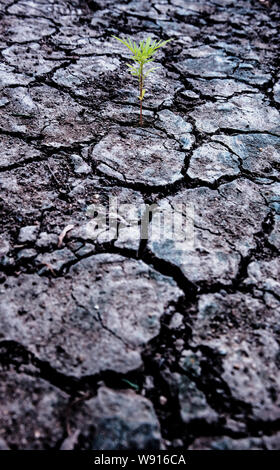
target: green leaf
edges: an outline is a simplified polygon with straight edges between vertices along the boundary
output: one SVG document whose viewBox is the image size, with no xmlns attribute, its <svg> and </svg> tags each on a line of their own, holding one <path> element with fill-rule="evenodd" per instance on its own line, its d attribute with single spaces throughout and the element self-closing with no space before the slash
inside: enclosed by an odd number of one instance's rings
<svg viewBox="0 0 280 470">
<path fill-rule="evenodd" d="M 157 49 L 164 46 L 165 45 L 169 42 L 173 40 L 171 39 L 169 39 L 165 41 L 159 41 L 156 46 L 155 49 Z"/>
<path fill-rule="evenodd" d="M 129 44 L 128 43 L 125 39 L 123 41 L 122 39 L 115 36 L 111 36 L 113 37 L 119 41 L 123 44 L 133 53 L 133 51 Z"/>
<path fill-rule="evenodd" d="M 127 63 L 126 65 L 129 67 L 129 71 L 130 71 L 132 75 L 137 76 L 139 76 L 140 72 L 140 70 Z"/>
<path fill-rule="evenodd" d="M 127 384 L 131 387 L 136 390 L 139 390 L 139 386 L 136 384 L 135 384 L 132 382 L 126 379 L 122 379 L 123 382 Z"/>
<path fill-rule="evenodd" d="M 150 73 L 159 68 L 160 67 L 154 67 L 150 69 L 144 74 L 144 78 L 146 78 Z"/>
<path fill-rule="evenodd" d="M 146 44 L 145 44 L 143 52 L 146 54 L 148 53 L 151 40 L 151 37 L 148 37 L 146 41 Z"/>
<path fill-rule="evenodd" d="M 132 42 L 130 38 L 128 38 L 129 45 L 132 51 L 133 51 L 133 46 Z"/>
</svg>

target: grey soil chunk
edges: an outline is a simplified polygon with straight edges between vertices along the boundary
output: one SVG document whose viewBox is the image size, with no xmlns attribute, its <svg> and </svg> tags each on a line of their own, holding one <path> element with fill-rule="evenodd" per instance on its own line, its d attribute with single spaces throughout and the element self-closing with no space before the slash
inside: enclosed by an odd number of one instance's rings
<svg viewBox="0 0 280 470">
<path fill-rule="evenodd" d="M 91 169 L 89 165 L 78 155 L 72 155 L 71 158 L 71 160 L 74 166 L 74 171 L 77 175 L 81 175 L 85 174 L 86 175 L 90 173 L 91 173 Z"/>
<path fill-rule="evenodd" d="M 197 420 L 207 422 L 208 424 L 212 424 L 217 422 L 218 416 L 216 412 L 211 408 L 207 402 L 205 394 L 197 387 L 196 383 L 186 376 L 182 375 L 181 376 L 177 375 L 178 389 L 178 394 L 180 406 L 180 412 L 183 423 L 190 424 L 192 421 Z"/>
<path fill-rule="evenodd" d="M 222 51 L 218 53 L 216 52 L 211 53 L 210 51 L 206 52 L 203 48 L 202 52 L 198 48 L 197 53 L 197 57 L 189 58 L 179 62 L 180 63 L 175 65 L 177 69 L 186 76 L 191 75 L 208 78 L 217 77 L 229 77 L 233 72 L 237 64 L 233 58 L 226 56 Z M 199 53 L 201 52 L 201 56 L 199 58 Z"/>
<path fill-rule="evenodd" d="M 276 389 L 280 379 L 280 374 L 278 364 L 279 346 L 274 335 L 275 325 L 279 323 L 280 313 L 280 303 L 275 297 L 265 294 L 264 299 L 241 293 L 229 294 L 219 293 L 215 294 L 207 294 L 200 296 L 198 307 L 198 314 L 193 323 L 193 329 L 194 335 L 192 341 L 193 346 L 203 345 L 212 349 L 221 357 L 222 363 L 221 377 L 229 388 L 232 397 L 243 402 L 245 406 L 249 406 L 252 418 L 256 420 L 271 421 L 280 417 L 280 399 L 271 394 L 271 390 Z"/>
<path fill-rule="evenodd" d="M 164 229 L 169 236 L 163 237 L 156 216 L 152 220 L 150 234 L 148 242 L 148 246 L 156 256 L 179 267 L 187 278 L 193 282 L 202 281 L 214 282 L 218 281 L 228 284 L 237 274 L 241 255 L 246 256 L 250 249 L 256 246 L 254 234 L 261 230 L 263 220 L 269 211 L 263 198 L 259 193 L 257 185 L 243 178 L 234 182 L 223 185 L 218 191 L 206 188 L 200 188 L 178 192 L 176 196 L 167 198 L 160 201 L 159 206 L 162 211 L 168 211 L 171 207 L 183 214 L 183 223 L 185 236 L 172 236 L 172 220 L 166 216 Z"/>
<path fill-rule="evenodd" d="M 7 86 L 22 85 L 28 85 L 32 80 L 32 79 L 15 71 L 14 68 L 4 64 L 0 64 L 0 89 L 1 89 Z"/>
<path fill-rule="evenodd" d="M 31 377 L 22 373 L 20 374 L 10 371 L 0 372 L 0 392 L 1 440 L 4 439 L 7 446 L 14 450 L 45 450 L 54 448 L 59 440 L 62 439 L 64 432 L 64 422 L 68 399 L 66 394 L 38 377 Z"/>
<path fill-rule="evenodd" d="M 274 224 L 273 229 L 270 234 L 268 238 L 269 242 L 280 251 L 280 215 L 276 214 L 274 220 Z"/>
<path fill-rule="evenodd" d="M 154 62 L 154 66 L 158 68 L 152 74 L 148 76 L 147 81 L 148 86 L 147 93 L 147 103 L 148 107 L 155 108 L 157 109 L 161 106 L 170 106 L 173 104 L 175 96 L 177 91 L 182 88 L 181 83 L 176 80 L 177 76 L 174 74 L 169 74 L 164 66 L 159 62 Z"/>
<path fill-rule="evenodd" d="M 158 26 L 164 33 L 166 35 L 173 37 L 179 37 L 182 41 L 182 38 L 186 38 L 186 42 L 191 42 L 193 38 L 197 38 L 199 35 L 199 28 L 191 24 L 185 23 L 187 22 L 180 23 L 176 23 L 173 21 L 169 21 L 157 19 L 156 23 Z"/>
<path fill-rule="evenodd" d="M 220 77 L 227 78 L 235 78 L 239 80 L 247 82 L 254 85 L 263 85 L 271 79 L 271 75 L 260 70 L 259 64 L 255 63 L 255 64 L 243 62 L 241 64 L 238 59 L 225 53 L 225 51 L 221 50 L 213 49 L 207 46 L 206 47 L 194 48 L 189 52 L 194 56 L 179 62 L 176 67 L 179 71 L 185 75 L 192 75 L 205 78 L 216 78 Z"/>
<path fill-rule="evenodd" d="M 47 361 L 60 372 L 78 377 L 97 373 L 103 370 L 113 370 L 117 372 L 125 373 L 141 366 L 141 347 L 159 333 L 160 319 L 170 302 L 176 301 L 182 293 L 171 278 L 160 275 L 141 261 L 129 260 L 117 255 L 94 255 L 74 265 L 70 270 L 70 275 L 65 278 L 48 279 L 37 275 L 24 275 L 19 279 L 10 277 L 7 285 L 1 285 L 1 330 L 4 337 L 20 342 L 42 360 Z"/>
<path fill-rule="evenodd" d="M 5 439 L 0 438 L 0 450 L 10 450 L 10 449 L 7 444 L 4 440 Z"/>
<path fill-rule="evenodd" d="M 274 260 L 268 261 L 261 260 L 257 261 L 252 261 L 248 266 L 248 278 L 244 281 L 249 285 L 255 284 L 258 288 L 273 293 L 278 297 L 280 294 L 280 265 L 279 261 L 276 257 Z"/>
<path fill-rule="evenodd" d="M 230 97 L 237 93 L 248 92 L 258 92 L 258 89 L 244 83 L 231 79 L 214 79 L 210 80 L 196 79 L 188 79 L 189 82 L 195 90 L 203 95 L 214 97 Z"/>
<path fill-rule="evenodd" d="M 46 36 L 49 36 L 55 32 L 55 29 L 52 23 L 47 20 L 43 18 L 25 18 L 23 22 L 21 18 L 7 17 L 1 21 L 0 28 L 0 36 L 3 37 L 10 42 L 23 43 L 31 41 L 36 41 Z"/>
<path fill-rule="evenodd" d="M 70 2 L 67 0 L 53 0 L 50 2 L 46 0 L 43 0 L 39 2 L 21 0 L 16 3 L 11 3 L 11 6 L 8 7 L 8 13 L 15 15 L 22 15 L 26 17 L 45 18 L 51 20 L 53 20 L 61 25 L 65 25 L 75 23 L 77 19 L 83 12 L 82 8 L 80 3 L 76 0 Z"/>
<path fill-rule="evenodd" d="M 1 234 L 0 237 L 0 257 L 4 256 L 8 253 L 10 249 L 10 245 L 9 241 L 7 237 L 7 234 Z"/>
<path fill-rule="evenodd" d="M 41 136 L 45 145 L 56 147 L 69 146 L 76 142 L 88 141 L 95 136 L 98 128 L 100 129 L 100 125 L 95 126 L 96 114 L 92 112 L 88 114 L 84 107 L 75 102 L 71 97 L 62 92 L 50 87 L 45 85 L 41 86 L 36 86 L 29 90 L 21 87 L 12 90 L 8 89 L 4 92 L 9 101 L 6 106 L 0 109 L 0 127 L 9 132 L 19 132 L 26 136 L 39 137 Z"/>
<path fill-rule="evenodd" d="M 239 173 L 239 164 L 238 157 L 227 150 L 227 148 L 222 145 L 215 143 L 207 143 L 195 150 L 192 156 L 187 173 L 191 178 L 195 178 L 212 183 L 221 177 L 227 175 L 235 175 Z"/>
<path fill-rule="evenodd" d="M 27 45 L 15 44 L 3 50 L 2 53 L 6 61 L 11 65 L 15 67 L 23 73 L 26 74 L 32 74 L 32 78 L 29 77 L 29 81 L 33 81 L 35 76 L 39 76 L 50 72 L 57 67 L 58 64 L 56 60 L 50 60 L 53 59 L 61 58 L 62 61 L 66 57 L 64 52 L 60 51 L 59 55 L 54 52 L 45 44 L 33 43 L 33 42 Z"/>
<path fill-rule="evenodd" d="M 55 234 L 45 232 L 41 232 L 36 242 L 36 246 L 40 248 L 51 248 L 58 245 L 58 236 Z"/>
<path fill-rule="evenodd" d="M 262 132 L 267 131 L 280 136 L 280 114 L 275 108 L 271 107 L 261 94 L 255 95 L 243 95 L 232 98 L 225 102 L 208 102 L 200 106 L 190 114 L 195 120 L 197 129 L 207 133 L 213 133 L 220 129 L 229 129 L 237 131 L 260 131 Z"/>
<path fill-rule="evenodd" d="M 100 141 L 94 148 L 92 152 L 92 159 L 96 163 L 98 170 L 107 175 L 118 179 L 125 182 L 141 183 L 150 186 L 158 186 L 172 183 L 183 177 L 181 172 L 184 162 L 185 154 L 178 150 L 178 144 L 173 140 L 167 138 L 164 134 L 139 130 L 133 130 L 125 129 L 121 132 L 114 132 L 109 134 Z"/>
<path fill-rule="evenodd" d="M 39 227 L 38 225 L 35 225 L 31 226 L 21 227 L 18 237 L 18 242 L 21 243 L 32 242 L 36 241 L 37 236 L 39 231 Z"/>
<path fill-rule="evenodd" d="M 111 450 L 131 450 L 160 449 L 161 441 L 160 426 L 151 402 L 145 398 L 138 395 L 132 391 L 114 391 L 104 387 L 101 387 L 96 398 L 94 398 L 87 403 L 92 421 L 95 427 L 95 434 L 92 441 L 92 449 L 98 450 L 102 449 Z"/>
<path fill-rule="evenodd" d="M 0 186 L 2 194 L 5 199 L 4 205 L 10 212 L 12 207 L 14 215 L 19 218 L 17 220 L 21 221 L 23 217 L 32 215 L 32 224 L 34 221 L 34 217 L 37 217 L 38 223 L 43 207 L 50 206 L 56 201 L 58 194 L 53 188 L 53 184 L 52 175 L 44 164 L 38 163 L 34 163 L 23 166 L 25 167 L 4 172 L 0 174 Z"/>
<path fill-rule="evenodd" d="M 261 188 L 261 193 L 265 199 L 269 207 L 272 211 L 275 214 L 280 215 L 280 183 L 276 182 L 276 183 L 265 185 Z"/>
<path fill-rule="evenodd" d="M 265 177 L 278 176 L 279 172 L 280 156 L 280 137 L 266 134 L 261 134 L 241 134 L 233 136 L 213 136 L 212 139 L 223 143 L 238 157 L 242 160 L 242 167 L 247 171 L 254 174 Z"/>
<path fill-rule="evenodd" d="M 123 125 L 130 126 L 134 124 L 138 126 L 139 122 L 139 111 L 138 106 L 127 104 L 121 104 L 114 102 L 107 101 L 109 102 L 102 104 L 102 108 L 100 111 L 100 115 L 102 119 L 120 123 Z M 146 123 L 153 122 L 154 114 L 151 110 L 143 109 L 143 119 Z M 134 104 L 135 98 L 135 88 L 131 93 L 133 100 L 128 99 L 128 103 L 132 101 Z"/>
<path fill-rule="evenodd" d="M 280 103 L 280 81 L 278 81 L 274 86 L 273 90 L 274 96 L 274 100 L 278 103 Z"/>
<path fill-rule="evenodd" d="M 19 251 L 17 255 L 17 259 L 22 261 L 23 260 L 29 260 L 35 258 L 37 254 L 36 250 L 35 250 L 31 248 L 29 249 L 24 249 Z"/>
<path fill-rule="evenodd" d="M 104 76 L 115 71 L 119 68 L 120 64 L 119 60 L 115 58 L 108 59 L 106 56 L 93 57 L 89 62 L 88 58 L 81 58 L 76 63 L 64 68 L 59 69 L 54 73 L 53 78 L 54 82 L 71 89 L 76 95 L 81 96 L 96 98 L 96 92 L 93 87 L 95 80 L 102 80 L 102 75 Z"/>
<path fill-rule="evenodd" d="M 37 256 L 36 261 L 39 266 L 41 265 L 47 267 L 44 269 L 46 269 L 57 272 L 61 271 L 64 267 L 72 261 L 76 260 L 76 256 L 67 248 L 63 248 L 63 249 L 55 251 L 52 253 L 41 254 Z"/>
<path fill-rule="evenodd" d="M 191 133 L 192 129 L 192 125 L 184 120 L 180 115 L 177 115 L 171 111 L 166 109 L 158 113 L 158 120 L 156 124 L 157 128 L 165 131 L 169 136 L 173 136 L 181 145 L 183 150 L 189 150 L 194 143 L 195 139 Z"/>
<path fill-rule="evenodd" d="M 39 158 L 41 154 L 38 150 L 22 141 L 22 140 L 12 136 L 0 135 L 0 144 L 2 151 L 0 157 L 0 168 L 7 168 L 16 164 L 24 162 L 24 161 Z"/>
<path fill-rule="evenodd" d="M 206 437 L 198 438 L 193 442 L 189 448 L 189 450 L 279 450 L 280 446 L 280 433 L 277 433 L 273 436 L 254 437 L 239 439 L 234 439 L 227 436 L 221 437 Z"/>
</svg>

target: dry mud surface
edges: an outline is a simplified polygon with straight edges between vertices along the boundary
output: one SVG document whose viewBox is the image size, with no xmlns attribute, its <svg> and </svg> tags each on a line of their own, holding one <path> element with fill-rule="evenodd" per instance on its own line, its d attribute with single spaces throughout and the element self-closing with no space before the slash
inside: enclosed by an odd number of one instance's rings
<svg viewBox="0 0 280 470">
<path fill-rule="evenodd" d="M 0 244 L 0 449 L 280 449 L 280 211 L 280 75 L 277 69 L 279 3 L 254 0 L 156 0 L 152 1 L 68 0 L 0 0 L 0 150 L 1 225 Z M 194 247 L 182 252 L 180 242 L 158 238 L 140 239 L 139 221 L 148 203 L 164 207 L 187 203 L 193 206 Z M 145 127 L 138 127 L 137 83 L 126 72 L 127 55 L 121 45 L 111 36 L 128 34 L 137 40 L 150 34 L 153 38 L 174 40 L 158 52 L 155 73 L 148 78 L 144 106 Z M 111 197 L 140 208 L 136 213 L 122 206 L 117 232 L 100 230 L 95 240 L 90 235 L 91 208 L 97 203 L 106 208 Z M 128 230 L 131 219 L 135 222 L 133 231 Z"/>
</svg>

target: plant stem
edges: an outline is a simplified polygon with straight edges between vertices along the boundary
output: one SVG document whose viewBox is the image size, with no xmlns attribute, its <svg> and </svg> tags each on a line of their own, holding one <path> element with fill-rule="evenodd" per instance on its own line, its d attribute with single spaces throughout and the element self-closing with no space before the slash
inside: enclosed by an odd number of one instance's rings
<svg viewBox="0 0 280 470">
<path fill-rule="evenodd" d="M 143 84 L 143 64 L 141 64 L 140 67 L 140 126 L 144 125 L 143 124 L 142 111 L 142 100 Z"/>
</svg>

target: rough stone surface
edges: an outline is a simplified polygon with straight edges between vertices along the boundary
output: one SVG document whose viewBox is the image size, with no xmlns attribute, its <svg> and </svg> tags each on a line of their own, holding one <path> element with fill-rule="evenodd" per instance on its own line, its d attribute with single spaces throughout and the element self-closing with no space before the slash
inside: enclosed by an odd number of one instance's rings
<svg viewBox="0 0 280 470">
<path fill-rule="evenodd" d="M 136 450 L 239 449 L 279 450 L 280 288 L 279 252 L 280 246 L 280 201 L 279 26 L 280 16 L 279 1 L 241 0 L 117 0 L 20 0 L 0 1 L 0 227 L 0 449 Z M 145 96 L 143 102 L 143 127 L 139 125 L 139 82 L 128 73 L 129 51 L 112 36 L 129 37 L 136 42 L 151 35 L 152 40 L 173 40 L 157 51 L 154 64 L 156 70 L 145 78 Z"/>
</svg>

